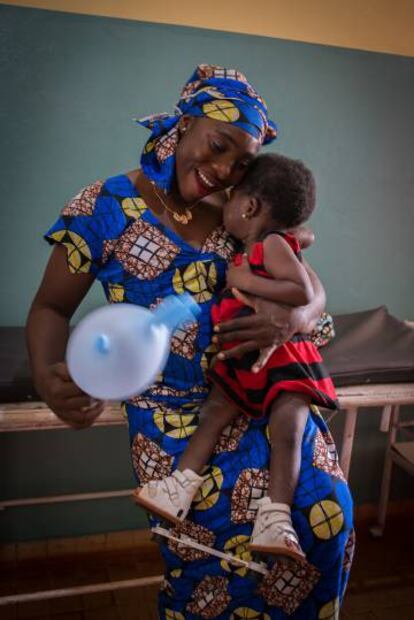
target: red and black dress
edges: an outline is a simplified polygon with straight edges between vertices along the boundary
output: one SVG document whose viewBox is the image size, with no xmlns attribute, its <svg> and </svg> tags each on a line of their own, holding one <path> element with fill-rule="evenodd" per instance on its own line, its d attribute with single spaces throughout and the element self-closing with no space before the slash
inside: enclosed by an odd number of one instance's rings
<svg viewBox="0 0 414 620">
<path fill-rule="evenodd" d="M 251 369 L 259 353 L 254 351 L 237 358 L 218 360 L 208 373 L 208 378 L 223 391 L 227 398 L 246 414 L 256 418 L 261 417 L 268 412 L 269 408 L 280 392 L 284 391 L 308 394 L 312 399 L 312 403 L 326 408 L 337 409 L 337 403 L 334 385 L 325 368 L 318 350 L 307 335 L 295 334 L 290 340 L 276 349 L 263 369 L 257 373 L 253 373 Z M 229 289 L 225 289 L 212 309 L 212 318 L 214 325 L 224 321 L 251 314 L 252 310 L 236 299 Z M 263 256 L 263 239 L 254 244 L 248 259 L 252 272 L 256 275 L 268 278 L 273 277 L 265 270 Z M 301 260 L 300 247 L 296 238 L 290 234 L 273 231 L 267 234 L 278 234 L 285 239 L 300 261 Z M 241 263 L 243 255 L 240 253 L 235 255 L 233 260 L 236 265 Z M 226 349 L 233 347 L 237 342 L 225 344 Z"/>
</svg>

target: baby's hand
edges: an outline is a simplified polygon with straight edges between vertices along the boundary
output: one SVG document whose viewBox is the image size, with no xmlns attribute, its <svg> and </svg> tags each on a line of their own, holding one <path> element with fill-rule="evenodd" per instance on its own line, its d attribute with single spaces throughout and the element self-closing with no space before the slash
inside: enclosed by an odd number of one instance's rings
<svg viewBox="0 0 414 620">
<path fill-rule="evenodd" d="M 243 254 L 242 258 L 241 263 L 236 265 L 232 262 L 229 266 L 227 270 L 226 277 L 226 282 L 227 288 L 236 288 L 242 290 L 244 290 L 248 279 L 252 272 L 248 260 L 247 255 Z"/>
</svg>

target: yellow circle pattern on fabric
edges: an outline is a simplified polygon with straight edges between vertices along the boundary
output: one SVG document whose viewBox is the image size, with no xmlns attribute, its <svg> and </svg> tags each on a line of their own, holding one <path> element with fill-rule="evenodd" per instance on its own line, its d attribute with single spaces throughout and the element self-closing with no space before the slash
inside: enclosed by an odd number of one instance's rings
<svg viewBox="0 0 414 620">
<path fill-rule="evenodd" d="M 266 613 L 254 610 L 254 609 L 246 607 L 240 607 L 235 609 L 231 615 L 229 620 L 270 620 L 270 616 Z"/>
<path fill-rule="evenodd" d="M 314 533 L 319 539 L 326 540 L 332 538 L 339 533 L 343 526 L 344 520 L 344 516 L 340 507 L 337 503 L 330 500 L 323 500 L 323 501 L 316 503 L 312 508 L 309 515 L 309 522 Z"/>
<path fill-rule="evenodd" d="M 201 357 L 201 359 L 200 364 L 203 371 L 206 372 L 210 366 L 212 359 L 218 352 L 218 348 L 216 344 L 212 343 L 205 349 Z"/>
<path fill-rule="evenodd" d="M 237 121 L 240 117 L 240 112 L 238 108 L 230 101 L 225 99 L 221 99 L 206 103 L 202 107 L 203 112 L 206 116 L 215 120 L 231 123 Z"/>
<path fill-rule="evenodd" d="M 199 489 L 193 501 L 194 510 L 207 510 L 214 506 L 218 500 L 223 481 L 223 474 L 221 469 L 214 465 L 211 469 L 210 474 L 206 479 Z"/>
<path fill-rule="evenodd" d="M 197 92 L 198 97 L 201 93 L 206 93 L 215 99 L 227 99 L 227 96 L 215 87 L 210 85 L 198 89 Z"/>
<path fill-rule="evenodd" d="M 165 614 L 166 620 L 185 620 L 185 616 L 182 613 L 168 609 L 165 609 Z"/>
<path fill-rule="evenodd" d="M 83 238 L 75 232 L 64 229 L 55 232 L 50 235 L 51 238 L 64 245 L 67 249 L 67 257 L 69 269 L 71 273 L 89 273 L 91 264 L 91 254 L 89 246 Z"/>
<path fill-rule="evenodd" d="M 320 620 L 337 620 L 339 617 L 339 599 L 337 598 L 325 604 L 319 611 L 318 618 Z"/>
<path fill-rule="evenodd" d="M 190 437 L 195 431 L 197 427 L 197 416 L 193 414 L 179 414 L 172 412 L 170 413 L 158 412 L 154 414 L 153 418 L 156 425 L 163 434 L 175 439 L 181 439 Z"/>
<path fill-rule="evenodd" d="M 124 401 L 121 405 L 121 413 L 122 417 L 126 420 L 127 423 L 129 423 L 128 416 L 126 408 L 126 404 Z"/>
<path fill-rule="evenodd" d="M 181 577 L 182 573 L 182 569 L 178 568 L 177 569 L 173 569 L 170 574 L 170 576 L 174 578 L 178 578 Z"/>
<path fill-rule="evenodd" d="M 193 295 L 194 299 L 199 303 L 207 302 L 211 299 L 217 283 L 217 271 L 214 263 L 207 263 L 200 261 L 194 261 L 185 270 L 176 269 L 172 282 L 174 290 L 177 294 L 181 294 L 185 291 Z"/>
<path fill-rule="evenodd" d="M 147 209 L 147 205 L 142 198 L 126 198 L 122 200 L 121 206 L 124 212 L 128 217 L 135 219 L 139 219 L 142 215 Z"/>
<path fill-rule="evenodd" d="M 123 302 L 125 297 L 125 291 L 124 287 L 120 284 L 109 284 L 108 289 L 108 293 L 110 302 L 114 302 L 115 303 L 119 302 Z"/>
<path fill-rule="evenodd" d="M 230 553 L 245 561 L 250 561 L 252 556 L 247 546 L 250 539 L 247 535 L 236 535 L 226 541 L 223 549 L 224 553 Z M 225 560 L 221 560 L 220 564 L 224 570 L 238 574 L 239 576 L 244 577 L 247 573 L 247 568 L 243 567 L 235 568 L 235 565 L 230 564 Z M 240 617 L 250 617 L 248 616 L 237 616 Z"/>
<path fill-rule="evenodd" d="M 153 141 L 148 141 L 146 145 L 144 147 L 144 153 L 149 153 L 154 149 L 156 142 L 156 140 L 151 140 Z"/>
</svg>

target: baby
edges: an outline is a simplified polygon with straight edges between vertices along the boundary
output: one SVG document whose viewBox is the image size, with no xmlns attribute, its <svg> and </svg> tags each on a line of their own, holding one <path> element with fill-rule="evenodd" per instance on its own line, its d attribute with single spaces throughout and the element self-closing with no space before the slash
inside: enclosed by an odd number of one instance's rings
<svg viewBox="0 0 414 620">
<path fill-rule="evenodd" d="M 290 340 L 275 350 L 263 369 L 257 371 L 254 366 L 258 353 L 253 352 L 236 359 L 225 359 L 219 354 L 208 375 L 213 387 L 200 413 L 199 426 L 191 438 L 172 475 L 160 481 L 151 481 L 136 491 L 136 501 L 150 511 L 174 523 L 181 521 L 186 517 L 193 499 L 204 479 L 200 474 L 210 458 L 223 430 L 241 414 L 253 418 L 268 416 L 271 448 L 268 494 L 257 501 L 258 509 L 249 548 L 259 553 L 285 555 L 299 559 L 304 557 L 291 517 L 291 509 L 300 471 L 302 440 L 311 404 L 333 409 L 337 407 L 334 386 L 322 364 L 321 356 L 307 334 L 295 334 Z M 213 325 L 253 311 L 233 296 L 232 288 L 243 289 L 247 283 L 250 293 L 291 306 L 307 305 L 313 294 L 311 283 L 301 260 L 299 242 L 289 231 L 307 220 L 315 208 L 315 183 L 312 173 L 299 161 L 275 154 L 266 154 L 256 158 L 249 168 L 243 181 L 233 192 L 224 209 L 224 224 L 228 232 L 241 242 L 242 250 L 236 254 L 227 274 L 227 287 L 212 310 Z M 226 349 L 235 346 L 235 342 L 226 344 Z"/>
</svg>

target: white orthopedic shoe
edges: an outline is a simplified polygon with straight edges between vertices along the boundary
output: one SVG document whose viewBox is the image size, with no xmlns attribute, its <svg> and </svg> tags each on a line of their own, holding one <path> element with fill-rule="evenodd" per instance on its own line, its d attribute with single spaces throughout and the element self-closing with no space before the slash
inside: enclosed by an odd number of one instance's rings
<svg viewBox="0 0 414 620">
<path fill-rule="evenodd" d="M 204 480 L 205 479 L 189 469 L 182 471 L 176 470 L 169 476 L 161 480 L 157 480 L 151 481 L 141 487 L 137 488 L 134 493 L 134 498 L 136 502 L 150 512 L 155 514 L 173 523 L 178 523 L 184 520 L 189 510 L 194 497 Z"/>
<path fill-rule="evenodd" d="M 259 506 L 249 546 L 250 550 L 253 552 L 275 555 L 284 555 L 299 560 L 303 560 L 305 555 L 300 546 L 296 532 L 293 527 L 291 519 L 291 511 L 289 505 L 280 503 L 272 503 L 269 497 L 265 497 L 257 501 Z"/>
</svg>

